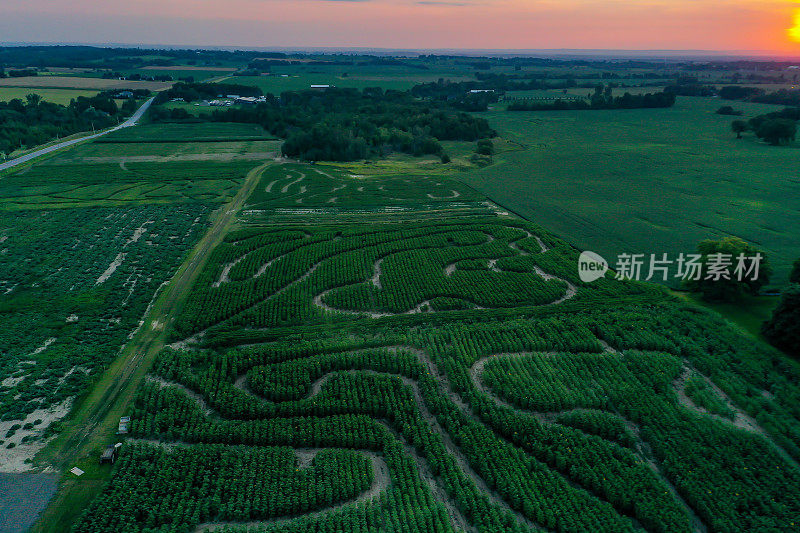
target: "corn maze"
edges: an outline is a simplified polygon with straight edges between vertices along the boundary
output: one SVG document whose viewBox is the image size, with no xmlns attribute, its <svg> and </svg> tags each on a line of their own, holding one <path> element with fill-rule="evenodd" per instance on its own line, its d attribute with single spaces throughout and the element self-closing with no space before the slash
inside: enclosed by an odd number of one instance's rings
<svg viewBox="0 0 800 533">
<path fill-rule="evenodd" d="M 108 485 L 74 526 L 76 532 L 156 531 L 409 532 L 791 531 L 800 528 L 800 369 L 780 354 L 745 337 L 717 317 L 671 300 L 660 288 L 606 277 L 588 285 L 577 278 L 577 251 L 539 227 L 502 212 L 457 182 L 435 177 L 363 178 L 331 167 L 321 172 L 312 165 L 275 165 L 266 171 L 241 216 L 241 224 L 213 251 L 172 330 L 172 345 L 161 351 L 131 409 L 132 431 Z M 349 217 L 373 212 L 376 221 L 356 223 Z M 387 207 L 398 207 L 396 222 L 387 221 Z"/>
</svg>

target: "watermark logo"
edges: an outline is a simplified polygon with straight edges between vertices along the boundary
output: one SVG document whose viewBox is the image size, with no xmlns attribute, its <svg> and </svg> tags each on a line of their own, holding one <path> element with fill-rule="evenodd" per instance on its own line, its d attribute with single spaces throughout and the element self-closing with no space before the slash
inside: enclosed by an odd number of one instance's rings
<svg viewBox="0 0 800 533">
<path fill-rule="evenodd" d="M 607 261 L 603 257 L 596 253 L 589 251 L 585 251 L 580 254 L 578 266 L 579 276 L 584 283 L 589 283 L 594 281 L 603 277 L 609 268 Z"/>
</svg>

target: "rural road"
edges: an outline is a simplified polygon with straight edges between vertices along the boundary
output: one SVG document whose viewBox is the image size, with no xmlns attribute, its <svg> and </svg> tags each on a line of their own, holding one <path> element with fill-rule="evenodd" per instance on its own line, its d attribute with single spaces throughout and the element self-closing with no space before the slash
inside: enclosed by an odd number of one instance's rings
<svg viewBox="0 0 800 533">
<path fill-rule="evenodd" d="M 134 126 L 147 110 L 153 102 L 154 98 L 150 98 L 128 119 L 117 126 L 101 132 L 56 144 L 33 152 L 1 164 L 0 165 L 0 171 L 8 169 L 60 149 L 88 140 L 94 139 L 124 128 Z"/>
</svg>

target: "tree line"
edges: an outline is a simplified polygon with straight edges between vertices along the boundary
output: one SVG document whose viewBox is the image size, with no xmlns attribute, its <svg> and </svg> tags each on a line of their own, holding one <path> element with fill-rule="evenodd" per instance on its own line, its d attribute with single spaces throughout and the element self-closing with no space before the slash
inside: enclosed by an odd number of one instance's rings
<svg viewBox="0 0 800 533">
<path fill-rule="evenodd" d="M 0 158 L 5 158 L 7 154 L 19 149 L 25 149 L 48 142 L 55 138 L 71 135 L 78 132 L 105 128 L 117 123 L 120 116 L 131 113 L 136 110 L 136 101 L 132 99 L 126 100 L 122 107 L 118 106 L 110 93 L 101 93 L 92 97 L 78 97 L 66 106 L 44 101 L 36 94 L 28 94 L 25 100 L 13 99 L 7 102 L 0 102 Z"/>
<path fill-rule="evenodd" d="M 800 107 L 795 108 L 786 108 L 782 110 L 761 115 L 752 118 L 747 121 L 741 120 L 734 120 L 731 124 L 731 130 L 736 133 L 738 139 L 742 139 L 742 133 L 749 131 L 753 132 L 756 137 L 763 140 L 773 146 L 779 146 L 794 141 L 796 137 L 797 129 L 797 123 L 800 118 Z"/>
<path fill-rule="evenodd" d="M 382 156 L 390 152 L 400 152 L 418 156 L 432 154 L 446 158 L 440 141 L 449 140 L 475 141 L 497 135 L 485 119 L 475 117 L 441 101 L 420 101 L 407 92 L 369 88 L 363 90 L 331 88 L 322 91 L 307 91 L 285 92 L 278 97 L 267 95 L 264 102 L 249 107 L 220 109 L 200 116 L 200 120 L 259 124 L 272 134 L 285 139 L 282 151 L 285 156 L 306 160 L 349 161 Z M 160 94 L 156 102 L 163 102 L 172 98 L 197 99 L 199 95 L 238 94 L 260 95 L 259 88 L 230 84 L 190 84 L 178 83 L 171 89 Z M 178 117 L 168 116 L 157 108 L 151 116 L 165 120 L 176 118 L 190 118 L 187 113 Z"/>
<path fill-rule="evenodd" d="M 594 93 L 590 95 L 588 100 L 578 99 L 573 100 L 559 99 L 552 102 L 533 102 L 523 101 L 513 102 L 506 108 L 510 111 L 542 111 L 565 110 L 591 110 L 614 109 L 661 108 L 673 107 L 676 99 L 675 94 L 665 91 L 657 93 L 650 93 L 634 95 L 627 92 L 620 96 L 613 96 L 613 87 L 601 85 L 596 86 Z"/>
</svg>

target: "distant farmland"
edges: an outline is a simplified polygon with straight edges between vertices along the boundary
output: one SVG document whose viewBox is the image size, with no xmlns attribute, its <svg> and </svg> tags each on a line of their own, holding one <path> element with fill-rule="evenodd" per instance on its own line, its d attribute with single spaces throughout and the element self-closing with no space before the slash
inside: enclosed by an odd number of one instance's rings
<svg viewBox="0 0 800 533">
<path fill-rule="evenodd" d="M 485 115 L 501 135 L 519 144 L 517 150 L 495 155 L 495 164 L 463 175 L 465 180 L 497 202 L 567 237 L 573 244 L 599 252 L 612 262 L 619 253 L 691 253 L 701 239 L 730 235 L 741 237 L 766 251 L 774 268 L 773 285 L 785 284 L 792 261 L 800 256 L 796 233 L 800 220 L 800 181 L 791 170 L 800 152 L 796 146 L 771 147 L 750 137 L 738 141 L 730 130 L 730 118 L 713 113 L 721 104 L 720 100 L 681 97 L 674 108 L 661 110 L 530 112 L 509 113 L 498 110 Z M 745 119 L 777 107 L 736 102 L 736 107 L 745 110 Z"/>
<path fill-rule="evenodd" d="M 91 97 L 96 95 L 98 91 L 94 90 L 70 89 L 34 88 L 24 87 L 0 87 L 0 101 L 9 101 L 15 99 L 25 100 L 26 95 L 33 93 L 42 97 L 42 100 L 63 105 L 68 105 L 71 100 L 80 96 Z"/>
<path fill-rule="evenodd" d="M 0 79 L 0 87 L 58 88 L 71 89 L 95 89 L 99 90 L 120 89 L 144 89 L 156 91 L 165 89 L 170 86 L 172 82 L 129 81 L 125 80 L 82 77 L 59 76 L 29 76 L 31 77 L 8 78 Z"/>
</svg>

